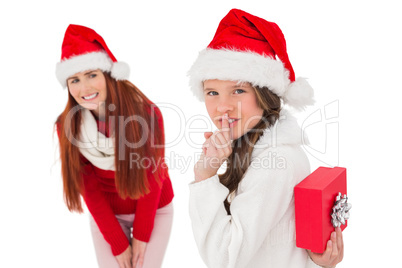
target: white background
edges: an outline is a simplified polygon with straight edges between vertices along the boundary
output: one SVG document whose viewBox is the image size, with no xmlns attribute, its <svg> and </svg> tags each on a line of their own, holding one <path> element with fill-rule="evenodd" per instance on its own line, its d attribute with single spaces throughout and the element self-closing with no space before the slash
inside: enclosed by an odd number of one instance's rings
<svg viewBox="0 0 402 268">
<path fill-rule="evenodd" d="M 220 21 L 230 9 L 235 7 L 277 23 L 283 31 L 288 43 L 288 52 L 297 76 L 307 76 L 316 93 L 316 105 L 298 116 L 310 136 L 311 145 L 307 148 L 313 169 L 319 166 L 343 166 L 348 168 L 348 192 L 353 208 L 348 228 L 344 231 L 345 259 L 338 267 L 387 267 L 399 263 L 402 237 L 400 230 L 402 225 L 400 213 L 401 147 L 400 109 L 401 103 L 401 18 L 397 1 L 213 1 L 41 1 L 8 1 L 0 6 L 1 125 L 0 138 L 2 144 L 0 202 L 0 267 L 97 267 L 88 224 L 88 215 L 70 214 L 63 202 L 59 163 L 57 159 L 57 139 L 53 134 L 53 124 L 67 101 L 67 91 L 62 89 L 55 77 L 55 65 L 60 59 L 60 50 L 65 30 L 70 23 L 85 25 L 96 30 L 103 37 L 118 60 L 130 63 L 131 79 L 150 99 L 161 106 L 165 122 L 166 142 L 170 144 L 166 152 L 175 194 L 175 220 L 163 267 L 205 267 L 197 252 L 188 215 L 188 183 L 192 181 L 192 167 L 200 147 L 190 145 L 202 142 L 202 131 L 195 132 L 194 127 L 211 129 L 205 120 L 196 120 L 191 123 L 190 119 L 206 115 L 204 107 L 190 93 L 186 73 L 200 50 L 205 48 L 211 40 Z M 182 160 L 189 162 L 184 167 Z M 323 119 L 318 121 L 320 113 Z"/>
</svg>

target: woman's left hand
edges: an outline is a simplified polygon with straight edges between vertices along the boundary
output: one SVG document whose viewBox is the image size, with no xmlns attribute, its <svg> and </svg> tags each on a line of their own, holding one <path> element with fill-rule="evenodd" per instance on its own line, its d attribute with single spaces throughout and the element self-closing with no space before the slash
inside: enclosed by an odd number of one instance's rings
<svg viewBox="0 0 402 268">
<path fill-rule="evenodd" d="M 142 268 L 144 260 L 145 252 L 147 244 L 146 242 L 141 241 L 134 238 L 132 238 L 132 267 L 135 268 Z"/>
<path fill-rule="evenodd" d="M 309 250 L 308 249 L 308 253 L 311 258 L 316 264 L 326 268 L 330 268 L 335 267 L 338 263 L 342 261 L 344 252 L 344 247 L 342 233 L 341 228 L 337 227 L 335 232 L 332 232 L 330 240 L 328 241 L 326 250 L 322 254 L 314 253 Z"/>
</svg>

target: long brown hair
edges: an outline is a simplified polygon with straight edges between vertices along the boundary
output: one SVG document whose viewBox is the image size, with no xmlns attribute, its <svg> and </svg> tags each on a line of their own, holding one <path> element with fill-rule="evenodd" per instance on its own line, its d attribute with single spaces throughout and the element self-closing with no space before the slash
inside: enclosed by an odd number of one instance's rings
<svg viewBox="0 0 402 268">
<path fill-rule="evenodd" d="M 263 133 L 265 129 L 274 124 L 278 120 L 281 107 L 281 102 L 280 98 L 266 87 L 254 87 L 256 93 L 258 106 L 263 109 L 263 114 L 261 119 L 252 130 L 235 140 L 232 145 L 233 149 L 231 154 L 228 158 L 226 164 L 226 170 L 223 174 L 219 175 L 219 181 L 229 189 L 228 197 L 237 190 L 238 186 L 251 162 L 251 154 L 257 141 Z M 227 212 L 230 216 L 230 203 L 226 198 L 224 204 Z"/>
<path fill-rule="evenodd" d="M 163 131 L 160 127 L 162 118 L 159 110 L 137 87 L 127 80 L 117 81 L 106 72 L 103 72 L 106 80 L 107 94 L 105 105 L 105 125 L 110 126 L 115 138 L 115 182 L 117 191 L 120 197 L 136 199 L 150 192 L 147 176 L 151 169 L 140 166 L 138 163 L 133 165 L 130 161 L 131 154 L 136 154 L 140 160 L 146 158 L 153 163 L 161 164 L 164 153 L 164 136 Z M 64 199 L 69 210 L 73 211 L 82 212 L 81 195 L 84 189 L 82 175 L 84 163 L 78 148 L 74 141 L 79 140 L 82 109 L 69 92 L 67 106 L 58 118 L 56 123 L 59 136 L 60 152 Z M 153 167 L 153 176 L 159 184 L 161 183 L 162 169 Z M 143 146 L 133 146 L 142 142 Z M 144 136 L 147 141 L 142 140 Z"/>
</svg>

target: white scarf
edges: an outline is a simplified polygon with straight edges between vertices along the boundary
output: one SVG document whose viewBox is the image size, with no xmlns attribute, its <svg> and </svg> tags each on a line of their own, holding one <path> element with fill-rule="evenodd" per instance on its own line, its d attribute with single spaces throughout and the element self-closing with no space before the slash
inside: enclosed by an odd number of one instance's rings
<svg viewBox="0 0 402 268">
<path fill-rule="evenodd" d="M 114 135 L 108 138 L 104 135 L 98 131 L 97 123 L 94 117 L 91 112 L 87 109 L 82 109 L 81 112 L 82 117 L 80 129 L 79 144 L 79 149 L 82 155 L 88 160 L 95 166 L 101 169 L 106 170 L 111 170 L 115 171 L 115 164 Z"/>
</svg>

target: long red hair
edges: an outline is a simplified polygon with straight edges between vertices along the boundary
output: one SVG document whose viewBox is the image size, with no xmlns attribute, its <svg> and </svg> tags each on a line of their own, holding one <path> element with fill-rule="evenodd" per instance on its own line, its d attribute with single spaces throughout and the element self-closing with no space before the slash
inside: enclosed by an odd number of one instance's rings
<svg viewBox="0 0 402 268">
<path fill-rule="evenodd" d="M 141 159 L 147 158 L 152 159 L 153 163 L 162 164 L 164 155 L 164 130 L 160 127 L 162 118 L 159 110 L 138 88 L 127 80 L 117 81 L 104 71 L 107 89 L 107 96 L 105 106 L 105 125 L 110 126 L 115 138 L 115 183 L 118 194 L 123 198 L 137 199 L 149 192 L 149 185 L 147 168 L 139 165 L 130 165 L 130 156 L 134 153 Z M 67 105 L 57 120 L 56 124 L 59 136 L 60 152 L 64 199 L 69 210 L 73 211 L 82 212 L 81 194 L 83 194 L 84 187 L 82 175 L 84 163 L 83 158 L 75 141 L 79 140 L 82 109 L 69 92 Z M 163 168 L 151 168 L 155 172 L 152 177 L 160 184 Z M 140 143 L 141 146 L 132 146 Z M 146 141 L 142 140 L 144 135 Z"/>
</svg>

